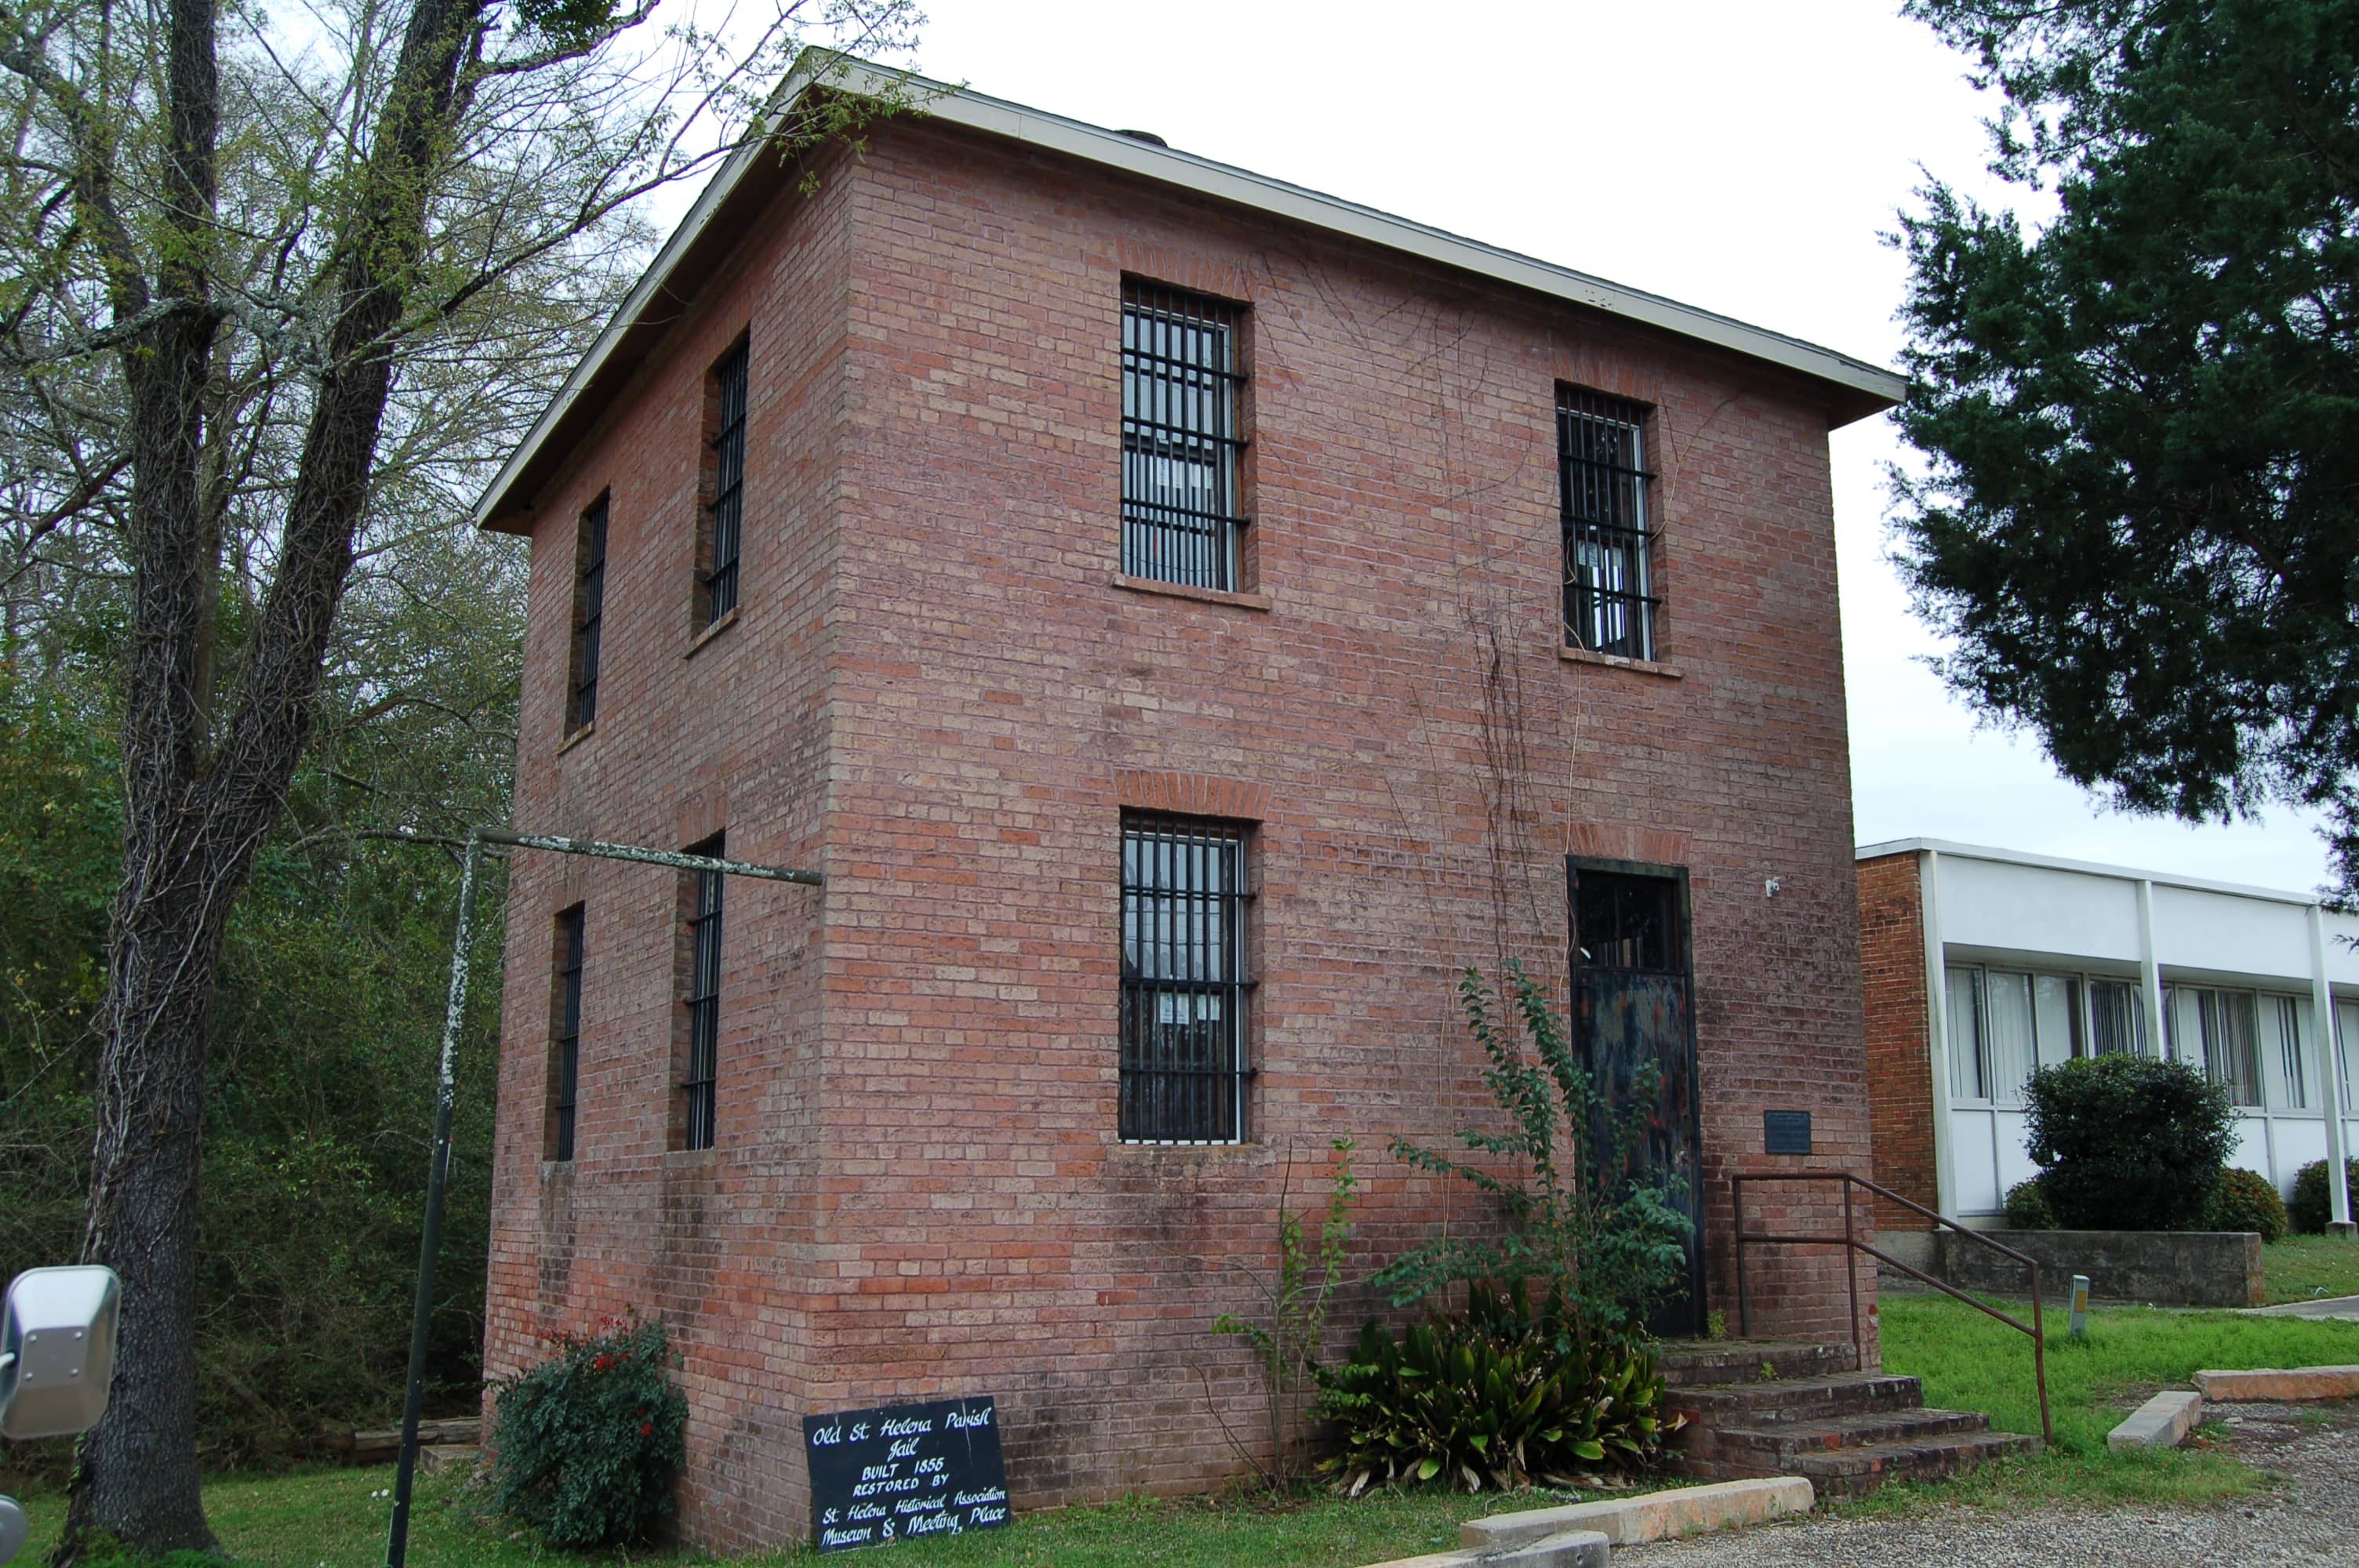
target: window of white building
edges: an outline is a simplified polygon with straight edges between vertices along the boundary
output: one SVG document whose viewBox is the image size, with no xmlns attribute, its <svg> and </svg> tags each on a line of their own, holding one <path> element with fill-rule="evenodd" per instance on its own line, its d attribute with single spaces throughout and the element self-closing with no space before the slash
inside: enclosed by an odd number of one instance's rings
<svg viewBox="0 0 2359 1568">
<path fill-rule="evenodd" d="M 2211 1080 L 2227 1087 L 2236 1106 L 2256 1108 L 2264 1104 L 2261 1080 L 2257 999 L 2254 992 L 2174 984 L 2164 988 L 2166 1031 L 2171 1054 L 2180 1060 L 2201 1066 Z"/>
<path fill-rule="evenodd" d="M 2306 1109 L 2313 1107 L 2307 1080 L 2307 1064 L 2311 1044 L 2310 1006 L 2309 998 L 2279 994 L 2262 998 L 2265 1064 L 2270 1075 L 2270 1103 L 2280 1109 Z"/>
<path fill-rule="evenodd" d="M 2092 1054 L 2141 1049 L 2143 1035 L 2137 983 L 2108 978 L 1953 965 L 1946 972 L 1952 1100 L 2021 1106 L 2024 1086 L 2033 1069 Z"/>
</svg>

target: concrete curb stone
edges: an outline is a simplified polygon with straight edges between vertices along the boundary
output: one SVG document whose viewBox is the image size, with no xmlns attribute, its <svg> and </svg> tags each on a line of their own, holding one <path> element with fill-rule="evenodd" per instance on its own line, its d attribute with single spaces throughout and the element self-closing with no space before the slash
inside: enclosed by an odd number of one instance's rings
<svg viewBox="0 0 2359 1568">
<path fill-rule="evenodd" d="M 2153 1396 L 2107 1435 L 2108 1448 L 2118 1451 L 2175 1447 L 2183 1443 L 2201 1417 L 2205 1400 L 2201 1394 L 2184 1390 L 2163 1390 Z"/>
<path fill-rule="evenodd" d="M 1483 1550 L 1466 1548 L 1373 1565 L 1376 1568 L 1607 1568 L 1611 1545 L 1606 1535 L 1595 1530 L 1582 1530 L 1561 1531 L 1505 1549 Z"/>
<path fill-rule="evenodd" d="M 2359 1364 L 2285 1369 L 2206 1370 L 2196 1372 L 2193 1381 L 2204 1400 L 2212 1402 L 2288 1402 L 2359 1398 Z"/>
<path fill-rule="evenodd" d="M 1595 1530 L 1615 1546 L 1698 1533 L 1810 1511 L 1816 1495 L 1808 1478 L 1788 1476 L 1751 1478 L 1572 1505 L 1492 1516 L 1462 1525 L 1462 1546 L 1494 1552 L 1570 1530 Z"/>
</svg>

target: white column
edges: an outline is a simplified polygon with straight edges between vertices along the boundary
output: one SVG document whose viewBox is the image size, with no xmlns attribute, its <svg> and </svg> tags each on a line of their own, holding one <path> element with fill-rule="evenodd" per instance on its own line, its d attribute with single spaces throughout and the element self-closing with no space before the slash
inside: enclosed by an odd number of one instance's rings
<svg viewBox="0 0 2359 1568">
<path fill-rule="evenodd" d="M 2162 994 L 2153 915 L 2153 890 L 2151 881 L 2142 878 L 2136 882 L 2140 953 L 2141 999 L 2149 1046 L 2158 1059 L 2169 1059 L 2171 1054 L 2164 1026 Z"/>
<path fill-rule="evenodd" d="M 2323 1101 L 2325 1112 L 2327 1178 L 2331 1225 L 2340 1230 L 2352 1224 L 2351 1195 L 2348 1192 L 2344 1118 L 2348 1108 L 2343 1104 L 2341 1078 L 2336 1067 L 2334 1009 L 2327 965 L 2326 937 L 2321 906 L 2312 903 L 2309 909 L 2312 976 L 2312 997 L 2316 1047 L 2314 1054 L 2319 1079 L 2325 1085 Z"/>
<path fill-rule="evenodd" d="M 1950 1100 L 1951 1076 L 1946 1010 L 1946 968 L 1938 896 L 1939 852 L 1928 849 L 1920 852 L 1919 863 L 1920 923 L 1924 938 L 1927 982 L 1928 1032 L 1938 1211 L 1953 1221 L 1958 1217 L 1952 1141 L 1954 1134 Z"/>
</svg>

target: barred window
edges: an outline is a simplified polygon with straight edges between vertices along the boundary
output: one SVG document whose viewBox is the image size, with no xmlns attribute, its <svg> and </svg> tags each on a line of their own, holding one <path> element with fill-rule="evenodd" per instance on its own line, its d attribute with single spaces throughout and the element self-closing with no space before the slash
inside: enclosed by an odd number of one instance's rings
<svg viewBox="0 0 2359 1568">
<path fill-rule="evenodd" d="M 713 1147 L 716 1118 L 717 1054 L 723 925 L 723 874 L 716 871 L 691 871 L 692 897 L 688 930 L 690 953 L 688 996 L 688 1052 L 681 1088 L 684 1099 L 682 1144 L 690 1151 Z M 693 855 L 719 858 L 724 853 L 724 837 L 717 836 L 687 850 Z"/>
<path fill-rule="evenodd" d="M 1564 581 L 1564 617 L 1568 646 L 1647 660 L 1655 656 L 1655 614 L 1660 600 L 1652 593 L 1650 556 L 1655 535 L 1650 530 L 1644 434 L 1646 410 L 1636 404 L 1564 386 L 1558 390 Z"/>
<path fill-rule="evenodd" d="M 575 903 L 558 916 L 558 996 L 551 1100 L 550 1157 L 557 1161 L 571 1161 L 574 1155 L 586 913 L 584 904 Z"/>
<path fill-rule="evenodd" d="M 572 731 L 591 723 L 596 716 L 610 495 L 603 492 L 578 521 L 577 536 L 573 633 L 571 664 L 571 673 L 568 730 Z"/>
<path fill-rule="evenodd" d="M 712 490 L 709 509 L 708 562 L 702 583 L 703 624 L 710 625 L 729 612 L 739 601 L 739 564 L 743 521 L 748 377 L 748 341 L 741 338 L 712 372 L 719 424 L 711 444 L 714 456 Z"/>
<path fill-rule="evenodd" d="M 1245 971 L 1246 828 L 1239 823 L 1125 813 L 1122 824 L 1123 960 L 1120 1029 L 1119 1136 L 1127 1142 L 1236 1143 L 1246 1132 L 1246 1001 L 1251 984 Z"/>
<path fill-rule="evenodd" d="M 1125 284 L 1122 324 L 1123 454 L 1121 570 L 1126 575 L 1224 591 L 1239 588 L 1240 531 L 1246 522 L 1238 510 L 1238 467 L 1245 445 L 1239 431 L 1238 405 L 1244 379 L 1236 365 L 1240 307 L 1133 280 Z"/>
</svg>

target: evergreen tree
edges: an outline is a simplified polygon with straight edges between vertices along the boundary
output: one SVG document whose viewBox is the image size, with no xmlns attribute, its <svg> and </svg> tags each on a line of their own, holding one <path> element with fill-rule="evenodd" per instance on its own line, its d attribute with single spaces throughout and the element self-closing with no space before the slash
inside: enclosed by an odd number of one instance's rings
<svg viewBox="0 0 2359 1568">
<path fill-rule="evenodd" d="M 2036 225 L 1931 183 L 1898 236 L 1913 273 L 1904 309 L 1914 388 L 1899 422 L 1928 468 L 1896 480 L 1898 556 L 1920 612 L 1954 642 L 1942 674 L 1979 709 L 2032 730 L 2067 777 L 2136 810 L 2219 820 L 2275 801 L 2324 810 L 2343 889 L 2359 890 L 2359 0 L 1909 0 L 1907 11 L 1977 59 L 1977 81 L 2003 92 L 1993 172 L 2027 190 L 2053 190 L 2057 214 Z"/>
</svg>

